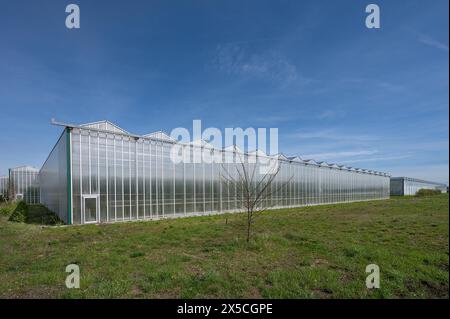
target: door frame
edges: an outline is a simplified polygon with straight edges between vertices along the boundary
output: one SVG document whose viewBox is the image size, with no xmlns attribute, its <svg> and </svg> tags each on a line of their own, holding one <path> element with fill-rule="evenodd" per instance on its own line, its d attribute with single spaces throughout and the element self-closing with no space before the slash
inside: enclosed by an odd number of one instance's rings
<svg viewBox="0 0 450 319">
<path fill-rule="evenodd" d="M 82 204 L 83 202 L 82 209 L 83 223 L 86 224 L 92 224 L 99 223 L 99 214 L 100 216 L 99 209 L 99 195 L 97 194 L 85 194 L 87 195 L 82 195 Z M 96 217 L 95 221 L 86 221 L 85 211 L 85 207 L 86 199 L 95 199 L 96 201 Z"/>
</svg>

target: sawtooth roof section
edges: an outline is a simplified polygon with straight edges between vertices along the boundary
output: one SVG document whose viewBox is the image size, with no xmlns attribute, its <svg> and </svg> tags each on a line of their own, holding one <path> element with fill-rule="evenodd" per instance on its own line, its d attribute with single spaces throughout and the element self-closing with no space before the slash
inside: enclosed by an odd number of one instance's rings
<svg viewBox="0 0 450 319">
<path fill-rule="evenodd" d="M 25 165 L 23 166 L 16 167 L 14 168 L 10 168 L 11 171 L 21 170 L 23 171 L 27 171 L 38 172 L 40 171 L 36 168 L 31 166 Z"/>
<path fill-rule="evenodd" d="M 319 163 L 312 159 L 306 159 L 305 161 L 304 159 L 304 163 L 311 165 L 320 165 Z"/>
<path fill-rule="evenodd" d="M 215 147 L 210 143 L 202 139 L 197 139 L 199 140 L 192 141 L 190 144 L 201 147 L 209 149 L 215 149 Z"/>
<path fill-rule="evenodd" d="M 280 153 L 276 155 L 275 154 L 275 158 L 283 160 L 289 160 L 284 154 Z"/>
<path fill-rule="evenodd" d="M 92 128 L 100 130 L 102 130 L 116 133 L 131 134 L 117 125 L 109 121 L 105 120 L 101 121 L 89 123 L 88 123 L 80 125 L 81 127 Z"/>
<path fill-rule="evenodd" d="M 143 137 L 153 138 L 161 140 L 172 141 L 170 142 L 175 142 L 176 140 L 171 137 L 166 133 L 163 131 L 158 131 L 150 133 L 142 136 L 145 136 Z"/>
<path fill-rule="evenodd" d="M 238 146 L 234 145 L 230 145 L 230 146 L 224 148 L 225 151 L 235 152 L 243 154 L 244 153 Z"/>
<path fill-rule="evenodd" d="M 266 157 L 267 155 L 266 153 L 261 150 L 256 150 L 249 152 L 249 155 L 256 156 L 254 155 L 259 156 Z"/>
</svg>

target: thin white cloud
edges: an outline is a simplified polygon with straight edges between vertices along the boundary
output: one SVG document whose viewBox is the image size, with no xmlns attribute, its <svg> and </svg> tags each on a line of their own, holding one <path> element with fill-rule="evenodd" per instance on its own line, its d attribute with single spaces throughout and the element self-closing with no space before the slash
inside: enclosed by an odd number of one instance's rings
<svg viewBox="0 0 450 319">
<path fill-rule="evenodd" d="M 427 35 L 422 34 L 420 35 L 419 36 L 419 42 L 425 45 L 433 47 L 444 51 L 449 52 L 449 48 L 448 44 L 446 44 L 435 39 Z"/>
<path fill-rule="evenodd" d="M 278 123 L 287 122 L 300 119 L 298 117 L 290 115 L 269 115 L 267 116 L 263 116 L 255 118 L 255 121 L 259 123 L 267 123 L 271 124 Z"/>
<path fill-rule="evenodd" d="M 305 84 L 311 82 L 307 78 L 303 77 L 298 71 L 296 66 L 289 61 L 277 51 L 270 51 L 257 54 L 251 53 L 243 46 L 236 44 L 223 44 L 218 46 L 212 63 L 214 67 L 224 73 L 237 75 L 251 79 L 259 79 L 271 81 L 282 86 L 294 83 Z"/>
<path fill-rule="evenodd" d="M 343 116 L 344 112 L 335 110 L 325 110 L 317 115 L 316 118 L 322 120 L 328 119 L 332 119 Z"/>
<path fill-rule="evenodd" d="M 337 132 L 333 130 L 318 130 L 320 131 L 303 132 L 299 132 L 289 135 L 294 138 L 303 139 L 307 140 L 308 139 L 318 139 L 331 140 L 346 141 L 363 142 L 374 141 L 379 139 L 377 137 L 361 134 L 360 135 L 356 134 L 342 134 Z"/>
<path fill-rule="evenodd" d="M 396 156 L 387 156 L 377 157 L 363 158 L 351 160 L 349 160 L 343 161 L 346 163 L 352 163 L 371 162 L 386 161 L 395 160 L 399 160 L 407 158 L 411 156 L 412 155 L 400 155 Z"/>
<path fill-rule="evenodd" d="M 394 92 L 398 92 L 404 90 L 405 88 L 404 84 L 392 82 L 390 80 L 373 78 L 355 77 L 346 77 L 348 78 L 343 78 L 339 81 L 348 88 L 353 86 L 360 87 L 373 87 L 371 88 L 386 90 Z"/>
<path fill-rule="evenodd" d="M 375 150 L 359 150 L 357 151 L 347 151 L 329 152 L 325 153 L 307 154 L 303 156 L 306 158 L 310 158 L 322 160 L 333 159 L 339 159 L 352 157 L 368 155 L 373 155 L 379 152 Z"/>
</svg>

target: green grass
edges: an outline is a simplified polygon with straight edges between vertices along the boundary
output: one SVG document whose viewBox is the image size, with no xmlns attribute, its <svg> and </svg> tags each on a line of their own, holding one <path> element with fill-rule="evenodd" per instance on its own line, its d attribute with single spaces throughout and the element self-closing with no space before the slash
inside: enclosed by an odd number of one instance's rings
<svg viewBox="0 0 450 319">
<path fill-rule="evenodd" d="M 10 221 L 17 222 L 40 225 L 61 225 L 64 223 L 59 219 L 60 218 L 41 204 L 29 205 L 22 201 L 18 202 L 2 203 L 0 205 L 0 215 L 6 218 Z"/>
<path fill-rule="evenodd" d="M 426 197 L 394 198 L 390 200 L 278 210 L 267 212 L 257 218 L 255 226 L 256 234 L 249 246 L 245 241 L 243 214 L 231 214 L 170 220 L 62 227 L 44 227 L 32 224 L 10 222 L 6 216 L 0 214 L 0 298 L 7 298 L 221 298 L 449 298 L 449 203 L 448 194 Z M 81 289 L 65 289 L 65 266 L 72 263 L 79 264 L 81 273 Z M 365 287 L 365 266 L 372 263 L 379 265 L 381 276 L 381 289 L 369 290 Z M 42 206 L 30 206 L 30 213 L 34 208 Z"/>
</svg>

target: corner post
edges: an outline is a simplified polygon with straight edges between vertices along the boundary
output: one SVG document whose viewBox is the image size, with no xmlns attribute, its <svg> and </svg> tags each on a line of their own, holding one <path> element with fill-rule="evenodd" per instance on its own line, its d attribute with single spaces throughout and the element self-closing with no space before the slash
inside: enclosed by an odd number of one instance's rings
<svg viewBox="0 0 450 319">
<path fill-rule="evenodd" d="M 71 154 L 71 133 L 72 129 L 68 127 L 66 127 L 66 135 L 67 165 L 67 224 L 69 225 L 73 224 L 72 217 L 72 175 Z"/>
</svg>

